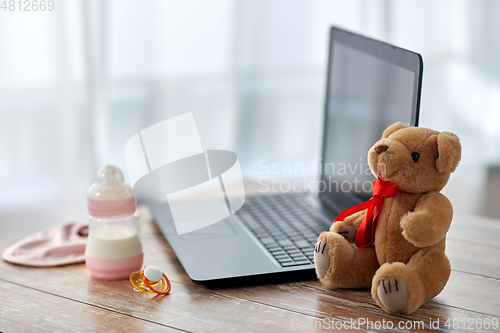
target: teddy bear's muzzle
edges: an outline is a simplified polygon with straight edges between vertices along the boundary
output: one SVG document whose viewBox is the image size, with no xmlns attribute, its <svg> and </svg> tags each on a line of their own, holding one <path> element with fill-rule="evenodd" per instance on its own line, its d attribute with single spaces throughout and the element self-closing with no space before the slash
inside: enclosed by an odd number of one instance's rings
<svg viewBox="0 0 500 333">
<path fill-rule="evenodd" d="M 375 148 L 375 151 L 379 154 L 380 154 L 388 150 L 389 147 L 387 145 L 383 144 L 379 145 Z"/>
</svg>

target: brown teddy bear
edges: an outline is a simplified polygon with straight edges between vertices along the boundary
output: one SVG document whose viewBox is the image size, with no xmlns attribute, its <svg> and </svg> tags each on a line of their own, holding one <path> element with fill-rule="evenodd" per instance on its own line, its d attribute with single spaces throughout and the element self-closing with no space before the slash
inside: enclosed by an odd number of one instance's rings
<svg viewBox="0 0 500 333">
<path fill-rule="evenodd" d="M 315 265 L 319 280 L 326 285 L 341 288 L 371 288 L 372 297 L 388 313 L 411 313 L 441 292 L 448 280 L 451 268 L 445 253 L 445 237 L 452 221 L 453 209 L 448 199 L 440 192 L 447 183 L 450 175 L 456 168 L 461 157 L 461 146 L 457 135 L 447 132 L 439 132 L 424 128 L 410 127 L 396 122 L 385 130 L 381 138 L 368 152 L 368 163 L 372 173 L 379 179 L 373 183 L 373 196 L 371 200 L 342 212 L 335 220 L 329 231 L 321 233 L 315 248 Z M 357 247 L 353 247 L 349 244 L 354 242 Z"/>
</svg>

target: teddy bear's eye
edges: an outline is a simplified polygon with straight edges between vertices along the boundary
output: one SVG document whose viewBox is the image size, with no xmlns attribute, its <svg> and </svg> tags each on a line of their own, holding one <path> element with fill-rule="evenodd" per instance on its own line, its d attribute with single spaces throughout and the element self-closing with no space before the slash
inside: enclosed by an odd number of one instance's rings
<svg viewBox="0 0 500 333">
<path fill-rule="evenodd" d="M 414 162 L 417 162 L 420 156 L 420 154 L 416 152 L 412 152 L 414 153 L 411 153 L 412 158 Z"/>
</svg>

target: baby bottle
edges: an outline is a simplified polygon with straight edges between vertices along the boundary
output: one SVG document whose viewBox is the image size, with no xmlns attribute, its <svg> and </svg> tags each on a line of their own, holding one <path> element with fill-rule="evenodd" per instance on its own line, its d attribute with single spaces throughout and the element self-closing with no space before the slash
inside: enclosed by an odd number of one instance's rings
<svg viewBox="0 0 500 333">
<path fill-rule="evenodd" d="M 141 269 L 143 260 L 143 250 L 138 234 L 138 222 L 134 215 L 136 207 L 136 198 L 130 185 L 124 182 L 123 175 L 120 169 L 112 165 L 107 165 L 98 170 L 98 181 L 91 186 L 88 192 L 88 209 L 90 217 L 89 234 L 86 246 L 85 257 L 86 264 L 92 277 L 105 280 L 118 280 L 127 279 L 131 273 Z"/>
</svg>

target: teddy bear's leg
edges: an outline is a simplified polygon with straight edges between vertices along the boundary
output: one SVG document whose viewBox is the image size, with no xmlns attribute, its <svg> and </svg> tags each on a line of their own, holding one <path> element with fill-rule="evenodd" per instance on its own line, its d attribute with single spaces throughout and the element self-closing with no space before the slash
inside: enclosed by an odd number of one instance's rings
<svg viewBox="0 0 500 333">
<path fill-rule="evenodd" d="M 439 249 L 422 249 L 414 255 L 406 265 L 400 262 L 383 264 L 377 271 L 373 279 L 372 288 L 372 296 L 381 307 L 385 311 L 389 313 L 399 313 L 410 314 L 442 291 L 447 282 L 451 272 L 451 267 L 447 258 L 443 250 Z"/>
<path fill-rule="evenodd" d="M 319 280 L 325 285 L 342 288 L 370 288 L 372 279 L 379 266 L 374 247 L 372 246 L 364 248 L 353 248 L 343 236 L 337 233 L 329 232 L 323 232 L 320 236 L 315 248 L 315 255 L 314 255 L 316 270 Z"/>
</svg>

